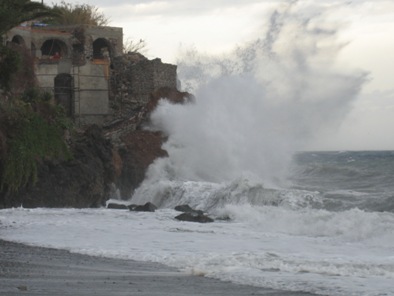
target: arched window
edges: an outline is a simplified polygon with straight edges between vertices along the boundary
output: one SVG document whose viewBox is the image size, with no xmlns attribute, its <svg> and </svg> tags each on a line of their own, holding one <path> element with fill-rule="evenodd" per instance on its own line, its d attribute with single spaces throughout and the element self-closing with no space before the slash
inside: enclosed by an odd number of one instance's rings
<svg viewBox="0 0 394 296">
<path fill-rule="evenodd" d="M 67 56 L 67 48 L 66 44 L 62 41 L 57 39 L 50 39 L 45 41 L 41 47 L 41 53 L 43 58 L 60 58 L 66 56 Z"/>
<path fill-rule="evenodd" d="M 102 59 L 107 58 L 111 56 L 111 47 L 109 41 L 103 38 L 97 38 L 93 43 L 93 59 Z"/>
<path fill-rule="evenodd" d="M 19 35 L 16 35 L 12 38 L 11 42 L 15 44 L 22 45 L 20 46 L 25 46 L 25 42 L 23 38 Z"/>
</svg>

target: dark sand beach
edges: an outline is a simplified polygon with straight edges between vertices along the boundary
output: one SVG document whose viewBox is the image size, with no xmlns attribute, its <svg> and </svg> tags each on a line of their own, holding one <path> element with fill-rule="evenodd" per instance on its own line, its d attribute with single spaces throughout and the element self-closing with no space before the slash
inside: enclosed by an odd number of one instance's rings
<svg viewBox="0 0 394 296">
<path fill-rule="evenodd" d="M 0 294 L 9 296 L 18 295 L 56 296 L 71 295 L 125 296 L 136 295 L 222 295 L 230 296 L 241 295 L 287 295 L 312 295 L 307 293 L 288 292 L 234 284 L 200 276 L 193 276 L 181 273 L 176 270 L 161 264 L 128 260 L 111 259 L 71 253 L 65 250 L 29 246 L 22 244 L 0 240 Z"/>
</svg>

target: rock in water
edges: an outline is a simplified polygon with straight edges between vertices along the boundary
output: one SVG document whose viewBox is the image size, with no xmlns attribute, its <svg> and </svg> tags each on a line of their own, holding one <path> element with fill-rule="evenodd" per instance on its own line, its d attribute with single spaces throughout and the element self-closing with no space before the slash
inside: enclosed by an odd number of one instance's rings
<svg viewBox="0 0 394 296">
<path fill-rule="evenodd" d="M 134 211 L 151 212 L 156 212 L 154 211 L 158 208 L 155 205 L 149 202 L 145 203 L 147 204 L 141 205 L 130 205 L 128 208 L 131 210 L 129 211 Z"/>
<path fill-rule="evenodd" d="M 107 208 L 110 209 L 129 209 L 127 205 L 123 204 L 112 203 L 108 203 Z"/>
<path fill-rule="evenodd" d="M 195 222 L 202 223 L 208 223 L 213 222 L 215 221 L 211 218 L 203 214 L 193 213 L 183 213 L 179 215 L 174 218 L 181 221 Z"/>
<path fill-rule="evenodd" d="M 190 206 L 186 204 L 184 205 L 179 205 L 174 208 L 175 210 L 186 213 L 193 213 L 201 215 L 205 214 L 204 213 L 204 212 L 200 210 L 196 210 L 190 207 Z"/>
</svg>

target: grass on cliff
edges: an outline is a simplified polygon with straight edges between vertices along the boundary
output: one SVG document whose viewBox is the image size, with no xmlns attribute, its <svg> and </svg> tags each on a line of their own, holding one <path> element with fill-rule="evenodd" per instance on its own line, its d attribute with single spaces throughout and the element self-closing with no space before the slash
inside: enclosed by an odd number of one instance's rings
<svg viewBox="0 0 394 296">
<path fill-rule="evenodd" d="M 24 93 L 21 98 L 10 102 L 0 102 L 0 143 L 2 147 L 0 157 L 0 190 L 15 192 L 28 184 L 33 184 L 37 183 L 38 163 L 44 160 L 65 159 L 70 159 L 71 155 L 64 139 L 64 132 L 71 127 L 71 122 L 66 116 L 63 108 L 51 103 L 50 95 L 36 90 L 31 90 Z"/>
</svg>

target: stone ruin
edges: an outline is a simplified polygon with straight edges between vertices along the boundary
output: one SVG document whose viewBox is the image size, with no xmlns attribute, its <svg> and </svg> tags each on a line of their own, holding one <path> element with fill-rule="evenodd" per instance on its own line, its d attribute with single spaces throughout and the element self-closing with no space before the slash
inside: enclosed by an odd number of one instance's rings
<svg viewBox="0 0 394 296">
<path fill-rule="evenodd" d="M 12 43 L 21 46 L 30 51 L 35 64 L 35 71 L 39 87 L 53 94 L 55 101 L 63 106 L 67 114 L 74 119 L 75 123 L 81 126 L 89 124 L 101 124 L 127 118 L 136 115 L 148 101 L 151 93 L 162 87 L 173 88 L 177 87 L 176 65 L 162 63 L 160 59 L 149 60 L 140 54 L 136 53 L 123 54 L 123 28 L 111 27 L 99 27 L 87 25 L 65 26 L 55 26 L 38 23 L 29 23 L 14 28 L 8 32 L 3 40 L 7 43 Z"/>
</svg>

